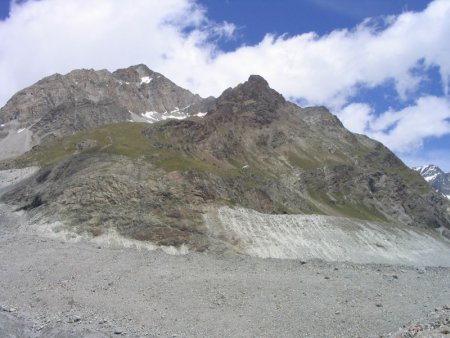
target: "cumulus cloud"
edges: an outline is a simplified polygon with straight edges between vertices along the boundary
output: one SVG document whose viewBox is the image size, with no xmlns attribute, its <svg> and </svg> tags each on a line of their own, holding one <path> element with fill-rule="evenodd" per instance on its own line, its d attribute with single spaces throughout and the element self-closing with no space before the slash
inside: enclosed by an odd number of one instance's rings
<svg viewBox="0 0 450 338">
<path fill-rule="evenodd" d="M 374 119 L 373 113 L 373 109 L 368 104 L 364 103 L 351 103 L 344 108 L 340 111 L 336 113 L 344 125 L 351 131 L 357 133 L 367 133 L 370 122 Z"/>
<path fill-rule="evenodd" d="M 1 85 L 0 100 L 1 104 L 18 90 L 33 83 L 43 77 L 57 72 L 64 73 L 76 68 L 114 69 L 144 62 L 156 70 L 166 69 L 165 64 L 183 63 L 186 68 L 183 74 L 183 82 L 188 83 L 187 78 L 195 74 L 188 74 L 189 65 L 207 61 L 216 51 L 215 39 L 232 35 L 235 27 L 229 23 L 215 23 L 208 20 L 202 7 L 190 0 L 166 0 L 162 1 L 142 0 L 127 1 L 113 0 L 28 0 L 30 1 L 13 2 L 10 17 L 0 23 L 0 77 Z M 166 75 L 172 76 L 173 71 Z"/>
<path fill-rule="evenodd" d="M 425 11 L 418 13 L 404 13 L 396 17 L 387 17 L 383 22 L 367 20 L 352 30 L 337 30 L 323 36 L 313 33 L 309 33 L 293 36 L 275 36 L 268 34 L 258 45 L 242 47 L 233 52 L 221 54 L 207 64 L 193 65 L 196 70 L 201 71 L 196 66 L 208 69 L 210 76 L 208 81 L 198 80 L 194 85 L 201 92 L 216 93 L 216 88 L 222 89 L 224 83 L 233 84 L 243 80 L 248 73 L 258 73 L 266 77 L 273 86 L 289 98 L 304 98 L 311 104 L 325 104 L 338 107 L 345 104 L 350 96 L 361 86 L 373 88 L 393 79 L 400 98 L 404 99 L 415 90 L 423 78 L 415 69 L 437 66 L 441 73 L 444 86 L 447 91 L 450 71 L 450 44 L 447 39 L 450 28 L 450 2 L 438 0 L 430 4 Z"/>
<path fill-rule="evenodd" d="M 268 33 L 258 45 L 240 47 L 230 52 L 221 52 L 215 39 L 232 35 L 235 27 L 229 23 L 214 23 L 207 19 L 207 12 L 193 0 L 167 0 L 163 1 L 137 0 L 132 2 L 115 0 L 29 0 L 13 6 L 10 18 L 0 23 L 0 75 L 4 84 L 0 100 L 3 101 L 15 91 L 45 75 L 55 72 L 66 72 L 78 67 L 113 68 L 143 62 L 172 78 L 179 83 L 203 95 L 218 95 L 224 89 L 246 79 L 250 73 L 258 73 L 266 77 L 272 86 L 290 98 L 303 99 L 312 104 L 325 104 L 338 107 L 346 104 L 350 95 L 355 93 L 360 86 L 374 87 L 393 79 L 400 96 L 405 97 L 416 88 L 422 77 L 412 70 L 419 66 L 423 68 L 438 66 L 446 89 L 450 76 L 450 43 L 447 38 L 450 27 L 450 1 L 435 0 L 421 13 L 404 13 L 396 17 L 387 17 L 383 22 L 366 20 L 352 30 L 337 30 L 321 37 L 312 32 L 293 36 L 274 36 Z"/>
<path fill-rule="evenodd" d="M 194 0 L 136 0 L 132 1 L 110 0 L 27 0 L 13 3 L 9 18 L 0 22 L 0 106 L 15 92 L 47 75 L 57 72 L 65 73 L 75 68 L 107 68 L 111 70 L 139 63 L 145 63 L 151 68 L 164 74 L 177 83 L 204 96 L 219 95 L 222 90 L 245 80 L 252 73 L 262 74 L 273 87 L 290 99 L 307 103 L 326 105 L 338 112 L 345 125 L 355 131 L 367 133 L 399 151 L 419 148 L 425 138 L 448 133 L 448 100 L 444 97 L 422 97 L 415 105 L 396 112 L 388 111 L 380 115 L 375 113 L 367 103 L 355 103 L 350 100 L 362 88 L 375 88 L 388 82 L 394 83 L 400 101 L 418 95 L 417 91 L 426 75 L 426 71 L 432 67 L 439 70 L 444 91 L 448 96 L 450 76 L 450 0 L 435 0 L 422 12 L 409 12 L 376 20 L 369 18 L 353 29 L 336 30 L 321 36 L 311 32 L 292 36 L 288 35 L 275 36 L 269 33 L 257 45 L 243 46 L 227 53 L 220 49 L 219 39 L 232 37 L 235 29 L 232 23 L 217 23 L 208 19 L 207 11 Z M 429 127 L 423 127 L 425 116 Z"/>
<path fill-rule="evenodd" d="M 368 105 L 363 103 L 353 103 L 347 106 L 337 114 L 348 129 L 354 132 L 366 134 L 380 141 L 386 145 L 392 150 L 405 154 L 412 153 L 422 148 L 424 140 L 429 137 L 439 137 L 450 133 L 450 103 L 447 98 L 431 96 L 425 96 L 418 99 L 414 105 L 408 106 L 403 109 L 396 111 L 391 109 L 381 114 L 375 115 L 372 108 Z"/>
</svg>

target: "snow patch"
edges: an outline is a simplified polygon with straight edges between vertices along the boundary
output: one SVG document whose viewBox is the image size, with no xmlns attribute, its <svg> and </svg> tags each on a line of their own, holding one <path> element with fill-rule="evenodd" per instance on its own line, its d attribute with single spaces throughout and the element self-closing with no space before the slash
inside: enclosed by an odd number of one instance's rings
<svg viewBox="0 0 450 338">
<path fill-rule="evenodd" d="M 160 118 L 163 120 L 172 119 L 182 120 L 187 118 L 189 116 L 184 116 L 168 115 L 164 115 Z"/>
<path fill-rule="evenodd" d="M 161 114 L 155 111 L 150 111 L 142 114 L 141 115 L 148 120 L 149 120 L 148 122 L 152 123 L 158 121 L 158 115 Z"/>
<path fill-rule="evenodd" d="M 19 133 L 23 132 L 26 128 L 22 128 L 18 130 L 17 133 Z"/>
<path fill-rule="evenodd" d="M 151 111 L 145 112 L 140 115 L 146 119 L 148 123 L 152 123 L 165 120 L 172 119 L 182 120 L 192 116 L 187 114 L 188 113 L 183 112 L 191 106 L 189 105 L 181 109 L 178 107 L 176 107 L 172 110 L 168 112 L 168 111 L 161 112 Z M 199 113 L 192 115 L 193 116 L 202 117 L 206 116 L 207 112 L 199 112 Z"/>
<path fill-rule="evenodd" d="M 152 80 L 153 79 L 148 76 L 144 76 L 146 77 L 142 77 L 141 80 L 141 85 L 144 84 L 149 84 Z"/>
<path fill-rule="evenodd" d="M 430 176 L 424 176 L 424 179 L 428 182 L 432 181 L 432 180 L 436 179 L 436 178 L 439 174 L 437 173 L 435 174 L 434 174 Z"/>
</svg>

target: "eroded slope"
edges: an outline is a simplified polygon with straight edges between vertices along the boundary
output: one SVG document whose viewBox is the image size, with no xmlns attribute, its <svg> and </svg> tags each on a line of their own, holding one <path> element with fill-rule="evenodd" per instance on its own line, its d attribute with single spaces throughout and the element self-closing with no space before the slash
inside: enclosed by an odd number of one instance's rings
<svg viewBox="0 0 450 338">
<path fill-rule="evenodd" d="M 206 118 L 192 118 L 182 121 L 166 121 L 151 125 L 140 123 L 122 123 L 100 127 L 39 146 L 16 160 L 3 163 L 4 167 L 38 165 L 44 169 L 1 198 L 26 210 L 41 222 L 62 222 L 76 231 L 99 235 L 108 229 L 115 229 L 125 236 L 167 245 L 179 246 L 185 244 L 196 250 L 215 248 L 225 249 L 239 245 L 239 239 L 223 238 L 211 232 L 202 215 L 226 206 L 237 206 L 273 214 L 320 214 L 408 226 L 431 228 L 450 228 L 448 201 L 436 193 L 413 171 L 408 168 L 393 154 L 381 144 L 361 135 L 352 134 L 343 127 L 339 120 L 324 108 L 301 108 L 284 100 L 282 96 L 270 88 L 265 80 L 253 75 L 247 82 L 227 91 L 210 105 Z"/>
</svg>

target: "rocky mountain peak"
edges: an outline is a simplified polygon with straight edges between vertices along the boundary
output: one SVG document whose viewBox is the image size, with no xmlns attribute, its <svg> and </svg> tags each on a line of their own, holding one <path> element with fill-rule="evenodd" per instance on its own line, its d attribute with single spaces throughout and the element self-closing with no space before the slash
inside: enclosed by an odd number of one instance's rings
<svg viewBox="0 0 450 338">
<path fill-rule="evenodd" d="M 210 109 L 209 114 L 218 118 L 221 122 L 235 120 L 235 119 L 248 120 L 253 123 L 254 122 L 259 125 L 270 123 L 279 116 L 279 111 L 287 102 L 282 95 L 270 87 L 267 81 L 262 77 L 258 75 L 251 75 L 247 81 L 238 85 L 233 88 L 229 88 L 223 92 L 221 96 L 215 101 L 215 106 Z"/>
<path fill-rule="evenodd" d="M 142 64 L 125 68 L 112 73 L 107 70 L 79 69 L 64 75 L 58 74 L 51 75 L 20 91 L 11 98 L 4 107 L 0 108 L 0 149 L 5 149 L 0 154 L 0 159 L 20 154 L 45 140 L 54 139 L 83 130 L 111 123 L 130 121 L 151 123 L 168 118 L 185 118 L 189 116 L 199 114 L 203 116 L 211 99 L 204 100 L 200 97 L 177 85 L 162 75 Z"/>
<path fill-rule="evenodd" d="M 269 87 L 269 85 L 268 83 L 262 76 L 258 75 L 250 75 L 248 81 L 249 83 L 253 83 L 268 87 Z"/>
<path fill-rule="evenodd" d="M 429 165 L 420 166 L 418 167 L 414 167 L 413 169 L 418 172 L 424 177 L 430 178 L 434 176 L 434 175 L 443 174 L 445 173 L 437 166 L 433 164 L 429 164 Z"/>
<path fill-rule="evenodd" d="M 450 199 L 450 173 L 445 173 L 442 169 L 435 165 L 434 164 L 424 165 L 425 166 L 414 167 L 413 170 L 417 171 L 421 175 L 437 192 L 441 193 L 449 199 Z"/>
<path fill-rule="evenodd" d="M 219 97 L 218 101 L 233 101 L 239 104 L 243 103 L 247 105 L 251 103 L 262 103 L 269 104 L 270 107 L 274 107 L 279 105 L 285 103 L 285 100 L 281 94 L 270 88 L 268 82 L 262 77 L 258 75 L 251 75 L 247 81 L 233 88 L 228 89 Z"/>
<path fill-rule="evenodd" d="M 139 64 L 137 65 L 128 67 L 128 68 L 119 69 L 113 72 L 113 76 L 117 79 L 125 82 L 126 83 L 148 84 L 152 81 L 158 79 L 166 79 L 162 75 L 151 70 L 147 66 L 143 64 Z"/>
</svg>

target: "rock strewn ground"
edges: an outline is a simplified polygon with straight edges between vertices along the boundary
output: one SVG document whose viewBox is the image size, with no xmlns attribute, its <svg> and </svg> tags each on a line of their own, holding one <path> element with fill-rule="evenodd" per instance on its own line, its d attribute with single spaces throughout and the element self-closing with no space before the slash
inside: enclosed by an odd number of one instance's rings
<svg viewBox="0 0 450 338">
<path fill-rule="evenodd" d="M 376 337 L 387 332 L 396 332 L 401 326 L 415 318 L 420 318 L 450 301 L 450 268 L 422 268 L 309 261 L 262 259 L 240 256 L 224 256 L 193 253 L 182 256 L 168 255 L 159 250 L 153 251 L 119 247 L 100 247 L 96 244 L 87 242 L 72 243 L 61 240 L 42 237 L 26 226 L 19 214 L 11 214 L 3 205 L 0 217 L 0 305 L 0 327 L 13 337 L 20 337 L 22 332 L 31 337 L 109 337 L 122 335 L 128 337 L 225 337 Z"/>
<path fill-rule="evenodd" d="M 450 336 L 450 305 L 446 305 L 437 308 L 427 316 L 421 320 L 416 322 L 412 323 L 406 325 L 395 333 L 390 334 L 389 336 L 397 338 L 444 338 Z"/>
</svg>

